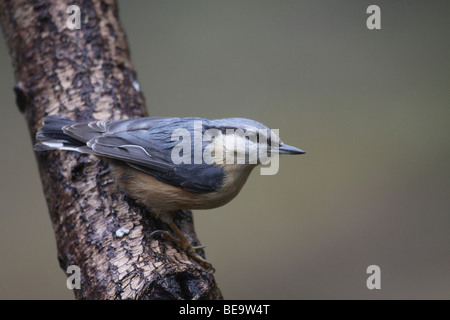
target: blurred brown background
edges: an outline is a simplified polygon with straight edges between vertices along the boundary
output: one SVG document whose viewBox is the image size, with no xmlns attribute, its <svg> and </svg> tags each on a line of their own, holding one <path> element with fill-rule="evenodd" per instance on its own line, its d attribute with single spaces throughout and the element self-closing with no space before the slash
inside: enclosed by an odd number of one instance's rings
<svg viewBox="0 0 450 320">
<path fill-rule="evenodd" d="M 127 33 L 133 59 L 150 114 L 160 116 L 249 117 L 279 130 L 284 141 L 308 151 L 306 155 L 280 159 L 280 170 L 276 176 L 261 176 L 256 170 L 239 196 L 224 208 L 194 212 L 197 234 L 206 248 L 207 257 L 217 269 L 216 278 L 226 299 L 385 299 L 450 298 L 450 36 L 450 1 L 304 1 L 246 0 L 218 1 L 119 1 L 120 16 Z M 74 299 L 65 284 L 66 276 L 58 265 L 54 238 L 25 121 L 15 105 L 13 71 L 3 38 L 0 44 L 0 92 L 2 103 L 0 123 L 1 146 L 0 193 L 0 298 Z M 368 30 L 366 9 L 371 3 L 381 6 L 381 30 Z M 381 290 L 368 290 L 366 268 L 373 264 L 381 267 Z"/>
</svg>

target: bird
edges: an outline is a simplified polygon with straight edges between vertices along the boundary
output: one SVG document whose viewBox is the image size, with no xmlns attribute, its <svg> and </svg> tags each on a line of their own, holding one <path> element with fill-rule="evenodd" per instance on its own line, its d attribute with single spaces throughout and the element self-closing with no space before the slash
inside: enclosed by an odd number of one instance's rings
<svg viewBox="0 0 450 320">
<path fill-rule="evenodd" d="M 283 143 L 275 132 L 259 122 L 244 118 L 209 119 L 196 117 L 177 118 L 171 117 L 145 117 L 116 120 L 74 121 L 54 115 L 45 117 L 43 124 L 36 135 L 35 151 L 64 150 L 93 155 L 109 161 L 113 177 L 121 190 L 146 208 L 157 218 L 169 226 L 175 235 L 166 230 L 155 230 L 151 236 L 160 234 L 169 238 L 191 256 L 197 262 L 208 270 L 213 270 L 213 266 L 196 252 L 204 246 L 194 247 L 174 222 L 174 215 L 181 210 L 211 209 L 225 205 L 239 193 L 250 174 L 258 165 L 270 162 L 271 158 L 280 154 L 294 155 L 306 153 L 302 150 Z"/>
</svg>

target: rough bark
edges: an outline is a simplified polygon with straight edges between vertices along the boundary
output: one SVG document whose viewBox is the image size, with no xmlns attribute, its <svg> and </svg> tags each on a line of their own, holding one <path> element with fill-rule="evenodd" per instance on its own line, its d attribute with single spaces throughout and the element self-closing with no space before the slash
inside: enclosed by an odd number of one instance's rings
<svg viewBox="0 0 450 320">
<path fill-rule="evenodd" d="M 148 237 L 153 230 L 168 228 L 154 219 L 149 212 L 117 189 L 107 163 L 95 157 L 64 151 L 51 151 L 36 154 L 45 195 L 56 238 L 59 263 L 64 271 L 72 264 L 81 268 L 81 289 L 73 291 L 77 299 L 220 299 L 221 295 L 213 276 L 204 270 L 168 240 Z M 15 69 L 17 105 L 28 123 L 33 142 L 44 117 L 53 113 L 74 120 L 104 120 L 146 116 L 145 102 L 136 80 L 136 74 L 131 63 L 125 35 L 120 25 L 116 3 L 112 0 L 96 1 L 71 1 L 69 5 L 78 5 L 81 10 L 82 25 L 80 30 L 70 30 L 66 27 L 68 2 L 64 1 L 48 0 L 31 1 L 21 0 L 1 0 L 0 5 L 0 19 Z M 176 222 L 193 242 L 199 244 L 194 232 L 191 212 L 184 212 L 179 214 Z M 129 233 L 122 236 L 115 232 L 121 228 L 129 229 Z"/>
</svg>

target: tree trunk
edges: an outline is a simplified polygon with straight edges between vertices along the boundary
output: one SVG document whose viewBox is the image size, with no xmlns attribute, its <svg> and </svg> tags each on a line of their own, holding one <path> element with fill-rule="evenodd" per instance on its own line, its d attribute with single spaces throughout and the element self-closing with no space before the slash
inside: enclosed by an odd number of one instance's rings
<svg viewBox="0 0 450 320">
<path fill-rule="evenodd" d="M 56 237 L 59 262 L 65 273 L 70 265 L 79 266 L 81 273 L 81 289 L 73 289 L 77 299 L 222 299 L 213 275 L 204 270 L 180 249 L 168 240 L 148 236 L 153 230 L 168 229 L 164 224 L 154 219 L 149 212 L 119 191 L 111 175 L 108 164 L 95 156 L 63 151 L 50 151 L 36 154 L 44 191 Z M 126 39 L 119 22 L 117 6 L 113 0 L 91 1 L 71 1 L 69 5 L 77 5 L 81 10 L 81 29 L 70 30 L 65 23 L 72 14 L 67 12 L 67 1 L 48 0 L 31 1 L 21 0 L 0 0 L 0 20 L 13 62 L 17 84 L 14 88 L 19 109 L 25 115 L 33 142 L 44 117 L 53 114 L 79 121 L 117 119 L 146 116 L 145 102 L 136 79 L 136 75 L 130 60 Z M 194 231 L 191 212 L 179 213 L 176 222 L 185 233 L 189 239 L 198 244 Z"/>
</svg>

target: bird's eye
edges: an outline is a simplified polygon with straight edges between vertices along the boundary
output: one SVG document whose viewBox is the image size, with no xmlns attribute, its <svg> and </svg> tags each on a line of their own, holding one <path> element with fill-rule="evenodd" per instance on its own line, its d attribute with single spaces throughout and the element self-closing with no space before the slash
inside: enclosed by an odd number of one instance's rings
<svg viewBox="0 0 450 320">
<path fill-rule="evenodd" d="M 267 136 L 264 132 L 260 132 L 258 138 L 260 143 L 261 142 L 266 142 L 268 140 Z"/>
</svg>

